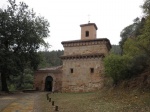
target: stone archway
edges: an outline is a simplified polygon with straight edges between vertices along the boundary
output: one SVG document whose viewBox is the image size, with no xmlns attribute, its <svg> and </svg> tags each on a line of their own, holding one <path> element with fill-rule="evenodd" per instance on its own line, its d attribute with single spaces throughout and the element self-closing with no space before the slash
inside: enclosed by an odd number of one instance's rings
<svg viewBox="0 0 150 112">
<path fill-rule="evenodd" d="M 45 91 L 52 91 L 53 85 L 53 78 L 51 76 L 47 76 L 45 80 Z"/>
</svg>

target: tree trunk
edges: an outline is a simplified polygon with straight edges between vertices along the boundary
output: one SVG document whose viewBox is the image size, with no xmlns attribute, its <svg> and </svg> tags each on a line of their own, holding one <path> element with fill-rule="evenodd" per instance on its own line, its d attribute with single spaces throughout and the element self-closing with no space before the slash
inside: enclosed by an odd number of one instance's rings
<svg viewBox="0 0 150 112">
<path fill-rule="evenodd" d="M 2 87 L 2 91 L 9 92 L 7 84 L 6 75 L 7 74 L 2 73 L 1 76 Z"/>
</svg>

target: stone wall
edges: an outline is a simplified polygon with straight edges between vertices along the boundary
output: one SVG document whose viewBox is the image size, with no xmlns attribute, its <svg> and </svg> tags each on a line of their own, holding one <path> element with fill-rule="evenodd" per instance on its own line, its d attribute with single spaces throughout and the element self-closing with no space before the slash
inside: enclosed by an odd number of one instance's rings
<svg viewBox="0 0 150 112">
<path fill-rule="evenodd" d="M 99 90 L 103 85 L 103 69 L 104 69 L 103 65 L 103 61 L 102 61 L 104 56 L 108 55 L 109 51 L 111 47 L 109 40 L 105 38 L 101 39 L 81 40 L 79 40 L 62 42 L 62 43 L 64 47 L 64 55 L 62 56 L 63 64 L 63 71 L 62 90 L 64 92 L 85 92 Z"/>
<path fill-rule="evenodd" d="M 96 32 L 97 28 L 96 30 L 94 25 L 89 25 L 91 26 L 85 26 L 81 28 L 81 40 L 94 39 L 96 39 Z M 85 36 L 85 32 L 88 31 L 89 31 L 89 36 L 87 37 Z M 81 24 L 81 26 L 82 26 L 82 25 Z"/>
<path fill-rule="evenodd" d="M 34 80 L 34 88 L 40 90 L 40 91 L 44 91 L 45 89 L 45 81 L 47 76 L 51 76 L 53 79 L 53 86 L 52 91 L 61 91 L 62 87 L 62 72 L 56 73 L 58 72 L 55 73 L 47 71 L 37 71 L 36 73 L 35 71 Z"/>
<path fill-rule="evenodd" d="M 91 54 L 102 53 L 107 55 L 108 53 L 107 45 L 106 47 L 104 44 L 99 44 L 101 45 L 93 45 L 79 46 L 68 47 L 64 47 L 65 51 L 64 49 L 64 55 L 74 55 L 78 54 L 82 55 L 83 54 Z"/>
<path fill-rule="evenodd" d="M 62 65 L 61 70 L 59 68 L 59 67 L 55 69 L 47 68 L 46 68 L 35 73 L 35 83 L 34 88 L 40 88 L 38 89 L 43 91 L 45 86 L 45 80 L 47 76 L 51 76 L 53 79 L 53 86 L 52 90 L 54 91 L 71 92 L 86 92 L 98 90 L 103 86 L 103 69 L 104 69 L 103 65 L 103 61 L 102 61 L 105 56 L 109 54 L 109 50 L 111 49 L 111 45 L 108 39 L 106 38 L 101 38 L 97 39 L 96 36 L 97 27 L 95 23 L 87 23 L 89 24 L 84 24 L 80 25 L 81 27 L 81 40 L 66 41 L 62 42 L 62 44 L 64 48 L 64 54 L 65 55 L 61 56 L 63 63 L 63 67 Z M 52 72 L 48 70 L 53 70 L 53 72 Z M 60 70 L 62 72 L 56 72 Z"/>
<path fill-rule="evenodd" d="M 92 91 L 100 89 L 103 85 L 103 80 L 102 76 L 103 68 L 104 68 L 102 62 L 102 58 L 89 58 L 87 59 L 81 59 L 67 60 L 63 60 L 63 70 L 62 91 L 65 92 L 85 92 Z M 91 68 L 95 69 L 94 70 L 94 73 L 91 73 Z M 73 69 L 73 73 L 71 73 L 71 69 Z"/>
<path fill-rule="evenodd" d="M 109 40 L 104 38 L 105 39 L 101 39 L 87 40 L 82 40 L 70 41 L 62 42 L 62 43 L 64 47 L 64 56 L 69 55 L 74 55 L 79 54 L 77 55 L 90 54 L 97 54 L 97 53 L 106 55 L 108 54 L 111 47 Z"/>
</svg>

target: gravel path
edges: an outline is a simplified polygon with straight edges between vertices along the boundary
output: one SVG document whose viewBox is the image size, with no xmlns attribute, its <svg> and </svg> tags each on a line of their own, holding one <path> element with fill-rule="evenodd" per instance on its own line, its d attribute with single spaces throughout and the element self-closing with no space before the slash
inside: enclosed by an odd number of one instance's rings
<svg viewBox="0 0 150 112">
<path fill-rule="evenodd" d="M 42 109 L 41 103 L 41 99 L 42 97 L 40 96 L 45 96 L 46 93 L 38 92 L 34 92 L 36 93 L 21 93 L 13 94 L 1 95 L 0 98 L 0 112 L 42 112 L 41 109 L 42 111 L 41 107 Z"/>
<path fill-rule="evenodd" d="M 48 93 L 43 93 L 45 92 L 41 93 L 35 98 L 34 103 L 34 108 L 33 112 L 55 112 L 54 109 L 55 111 L 55 106 L 52 106 L 52 102 L 49 102 L 49 100 L 47 100 L 46 94 Z"/>
<path fill-rule="evenodd" d="M 18 99 L 22 97 L 22 93 L 19 93 L 15 94 L 17 93 L 13 94 L 0 93 L 0 112 L 6 107 L 10 104 L 14 102 Z"/>
</svg>

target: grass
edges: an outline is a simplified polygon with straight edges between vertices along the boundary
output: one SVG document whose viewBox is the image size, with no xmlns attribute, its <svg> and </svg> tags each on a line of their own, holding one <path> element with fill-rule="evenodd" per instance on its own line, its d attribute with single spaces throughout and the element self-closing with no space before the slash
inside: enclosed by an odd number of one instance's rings
<svg viewBox="0 0 150 112">
<path fill-rule="evenodd" d="M 59 106 L 59 112 L 150 112 L 150 93 L 148 92 L 129 91 L 123 90 L 116 90 L 112 89 L 114 90 L 104 90 L 96 92 L 82 93 L 59 93 L 49 94 L 49 97 L 52 98 L 53 101 L 55 101 L 55 105 Z M 55 108 L 51 106 L 51 102 L 48 102 L 46 99 L 46 94 L 42 94 L 44 95 L 40 98 L 45 98 L 44 104 L 45 106 L 42 111 L 49 112 L 51 112 Z M 46 108 L 47 107 L 49 108 Z"/>
</svg>

